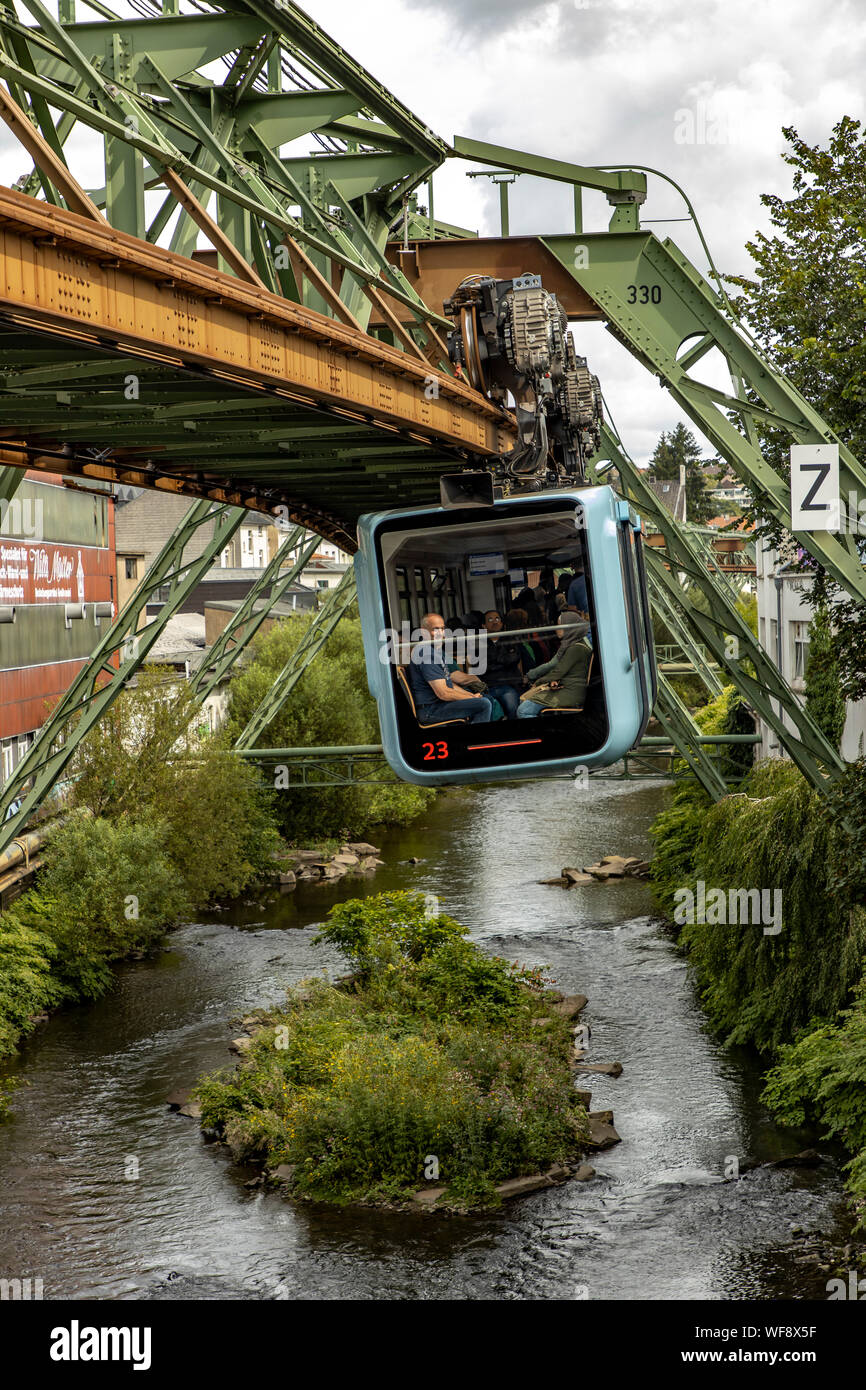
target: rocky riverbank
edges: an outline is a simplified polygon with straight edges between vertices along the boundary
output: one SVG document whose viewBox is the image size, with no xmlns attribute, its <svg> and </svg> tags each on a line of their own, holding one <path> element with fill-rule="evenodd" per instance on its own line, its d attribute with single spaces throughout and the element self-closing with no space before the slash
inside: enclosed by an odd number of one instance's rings
<svg viewBox="0 0 866 1390">
<path fill-rule="evenodd" d="M 542 885 L 558 886 L 568 888 L 578 885 L 584 885 L 627 878 L 649 878 L 650 862 L 639 858 L 616 855 L 606 855 L 596 862 L 580 868 L 564 867 L 558 877 L 537 881 Z"/>
<path fill-rule="evenodd" d="M 379 856 L 379 848 L 366 842 L 346 842 L 331 854 L 320 849 L 286 849 L 277 855 L 279 886 L 284 891 L 292 891 L 299 881 L 317 881 L 323 883 L 332 883 L 348 874 L 370 874 L 384 862 Z"/>
</svg>

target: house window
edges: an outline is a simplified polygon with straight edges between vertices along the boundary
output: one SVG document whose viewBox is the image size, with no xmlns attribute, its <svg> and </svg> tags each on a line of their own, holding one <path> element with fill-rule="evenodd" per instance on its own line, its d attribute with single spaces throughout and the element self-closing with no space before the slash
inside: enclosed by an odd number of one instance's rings
<svg viewBox="0 0 866 1390">
<path fill-rule="evenodd" d="M 125 576 L 127 580 L 135 580 L 138 576 L 138 562 L 137 558 L 125 558 Z"/>
<path fill-rule="evenodd" d="M 791 622 L 793 646 L 794 666 L 793 674 L 795 679 L 804 679 L 808 660 L 809 642 L 809 624 L 801 621 Z"/>
</svg>

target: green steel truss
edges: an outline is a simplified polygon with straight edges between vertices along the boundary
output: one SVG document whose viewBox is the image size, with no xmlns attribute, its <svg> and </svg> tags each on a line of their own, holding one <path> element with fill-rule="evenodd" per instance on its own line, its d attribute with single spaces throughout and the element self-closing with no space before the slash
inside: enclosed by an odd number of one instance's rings
<svg viewBox="0 0 866 1390">
<path fill-rule="evenodd" d="M 655 594 L 664 593 L 670 607 L 681 616 L 729 679 L 777 736 L 794 762 L 819 791 L 844 771 L 842 759 L 794 695 L 737 608 L 735 592 L 727 579 L 710 568 L 701 539 L 690 535 L 689 528 L 675 522 L 648 485 L 644 474 L 633 463 L 608 424 L 602 429 L 602 447 L 594 462 L 597 474 L 604 475 L 604 460 L 618 471 L 621 486 L 638 511 L 663 537 L 664 547 L 644 547 L 649 579 Z M 682 580 L 697 586 L 708 599 L 710 611 L 707 615 L 686 599 Z"/>
<path fill-rule="evenodd" d="M 350 568 L 336 587 L 331 590 L 325 602 L 313 619 L 298 646 L 279 674 L 268 693 L 254 712 L 235 744 L 238 750 L 252 749 L 292 692 L 306 670 L 321 650 L 341 619 L 349 612 L 355 602 L 356 594 L 354 571 Z"/>
<path fill-rule="evenodd" d="M 262 626 L 275 606 L 301 574 L 321 541 L 316 535 L 306 542 L 304 528 L 295 528 L 275 554 L 223 631 L 208 650 L 206 658 L 190 681 L 190 685 L 199 700 L 204 701 L 225 678 L 243 651 Z M 298 558 L 285 569 L 285 555 L 291 553 L 297 545 L 299 549 Z"/>
<path fill-rule="evenodd" d="M 389 237 L 471 240 L 464 231 L 434 221 L 431 187 L 426 217 L 418 208 L 417 192 L 448 157 L 566 183 L 574 189 L 575 231 L 539 238 L 540 253 L 553 253 L 610 330 L 663 385 L 749 488 L 762 510 L 790 526 L 788 482 L 759 451 L 758 427 L 771 427 L 792 443 L 840 442 L 813 408 L 768 362 L 731 311 L 720 282 L 715 290 L 670 240 L 661 241 L 639 224 L 648 181 L 641 168 L 593 168 L 458 138 L 450 148 L 289 0 L 235 0 L 205 5 L 189 0 L 139 0 L 140 17 L 117 16 L 99 0 L 60 0 L 59 22 L 36 0 L 0 0 L 0 76 L 34 132 L 21 138 L 35 162 L 17 184 L 25 192 L 80 211 L 89 197 L 113 226 L 190 256 L 201 233 L 215 250 L 220 269 L 367 330 L 375 312 L 379 335 L 416 357 L 447 367 L 440 332 L 446 323 L 386 255 Z M 223 475 L 259 506 L 279 487 L 308 507 L 297 516 L 337 518 L 347 546 L 359 511 L 436 499 L 438 474 L 454 467 L 455 452 L 329 416 L 318 409 L 292 409 L 161 364 L 43 338 L 0 321 L 0 439 L 43 437 L 61 450 L 157 449 L 188 483 Z M 665 513 L 609 429 L 600 458 L 617 467 L 627 492 L 664 537 L 664 549 L 647 556 L 655 603 L 682 643 L 690 632 L 737 685 L 813 784 L 820 787 L 843 766 L 739 616 L 726 577 L 710 570 L 700 542 Z M 239 741 L 244 749 L 253 746 L 352 600 L 348 579 L 332 597 Z M 866 600 L 866 579 L 854 536 L 796 532 L 798 541 L 858 600 Z M 663 683 L 658 714 L 695 773 L 715 796 L 722 790 L 688 716 Z M 105 144 L 105 185 L 84 193 L 72 170 L 81 128 L 96 132 Z M 233 628 L 198 683 L 202 692 L 248 640 L 250 610 Z M 583 232 L 581 189 L 602 190 L 613 209 L 607 232 Z M 62 707 L 88 693 L 87 720 L 97 707 L 106 658 L 101 646 Z M 866 469 L 841 443 L 841 493 L 866 499 Z M 26 804 L 32 807 L 65 765 L 61 749 L 39 768 Z M 682 577 L 697 583 L 710 601 L 710 617 L 683 603 Z M 707 385 L 699 375 L 714 358 L 730 374 L 730 391 Z M 119 388 L 130 371 L 141 379 L 139 399 L 119 405 Z M 383 292 L 410 314 L 403 326 L 383 304 Z M 718 677 L 689 652 L 711 691 Z M 55 743 L 59 710 L 46 728 Z"/>
<path fill-rule="evenodd" d="M 91 656 L 46 720 L 29 751 L 0 790 L 0 853 L 19 833 L 61 780 L 81 743 L 146 660 L 173 615 L 199 583 L 239 527 L 245 514 L 242 509 L 201 501 L 193 504 Z M 185 561 L 183 551 L 203 526 L 213 528 L 199 556 Z M 168 586 L 168 594 L 157 615 L 139 626 L 149 602 L 162 587 Z"/>
</svg>

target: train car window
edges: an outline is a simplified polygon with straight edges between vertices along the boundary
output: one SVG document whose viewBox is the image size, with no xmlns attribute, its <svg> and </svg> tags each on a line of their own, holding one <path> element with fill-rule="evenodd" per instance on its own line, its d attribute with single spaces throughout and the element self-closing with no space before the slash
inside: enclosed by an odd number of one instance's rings
<svg viewBox="0 0 866 1390">
<path fill-rule="evenodd" d="M 644 639 L 644 649 L 650 657 L 649 664 L 651 683 L 651 703 L 654 707 L 658 692 L 658 677 L 654 655 L 654 641 L 645 558 L 641 532 L 632 532 L 632 541 L 636 566 Z"/>
<path fill-rule="evenodd" d="M 629 537 L 632 533 L 630 524 L 622 521 L 618 528 L 618 536 L 621 577 L 627 622 L 630 659 L 633 664 L 637 658 L 638 652 L 636 608 L 634 590 L 634 574 L 632 570 Z"/>
<path fill-rule="evenodd" d="M 509 513 L 507 507 L 487 521 L 461 520 L 458 512 L 427 514 L 421 527 L 400 514 L 377 525 L 375 555 L 386 620 L 394 634 L 388 646 L 401 756 L 417 772 L 456 772 L 568 759 L 576 761 L 599 750 L 608 736 L 604 691 L 599 691 L 599 658 L 593 578 L 585 537 L 575 525 L 575 499 L 548 497 Z M 419 604 L 413 632 L 407 629 L 399 575 L 414 573 Z M 593 718 L 587 718 L 586 705 L 591 683 L 595 697 Z M 462 593 L 462 612 L 450 605 Z"/>
</svg>

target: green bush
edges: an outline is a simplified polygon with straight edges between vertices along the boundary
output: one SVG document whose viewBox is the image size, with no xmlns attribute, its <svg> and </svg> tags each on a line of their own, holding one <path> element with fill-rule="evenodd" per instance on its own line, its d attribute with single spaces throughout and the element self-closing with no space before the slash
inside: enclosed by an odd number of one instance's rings
<svg viewBox="0 0 866 1390">
<path fill-rule="evenodd" d="M 775 760 L 756 766 L 737 792 L 714 804 L 684 796 L 658 818 L 653 830 L 659 850 L 652 870 L 655 900 L 671 917 L 674 891 L 703 881 L 708 887 L 781 890 L 783 926 L 779 935 L 764 935 L 761 923 L 734 925 L 699 923 L 683 925 L 679 941 L 688 952 L 711 1024 L 732 1044 L 749 1044 L 769 1051 L 789 1041 L 813 1019 L 831 1019 L 844 1006 L 861 972 L 866 939 L 866 918 L 831 883 L 831 866 L 844 851 L 844 834 L 827 812 L 826 804 L 790 762 Z"/>
<path fill-rule="evenodd" d="M 37 888 L 22 896 L 2 920 L 12 919 L 49 938 L 53 948 L 52 965 L 54 978 L 67 999 L 98 998 L 112 983 L 112 964 L 130 953 L 150 948 L 167 928 L 190 910 L 190 904 L 167 850 L 170 827 L 154 822 L 107 821 L 76 813 L 52 833 L 45 850 L 45 862 Z"/>
<path fill-rule="evenodd" d="M 378 744 L 381 740 L 375 701 L 369 696 L 359 621 L 343 618 L 314 662 L 310 665 L 268 727 L 261 742 L 270 747 L 303 747 Z M 376 824 L 405 824 L 432 802 L 433 792 L 398 782 L 387 773 L 388 783 L 374 787 L 277 791 L 273 809 L 283 835 L 292 842 L 305 842 L 331 836 L 341 839 L 369 833 Z M 231 681 L 228 734 L 232 740 L 239 734 L 302 639 L 311 619 L 300 614 L 284 619 L 254 641 L 251 660 L 238 670 Z"/>
<path fill-rule="evenodd" d="M 782 1123 L 798 1127 L 808 1123 L 819 1123 L 825 1127 L 827 1136 L 839 1139 L 855 1156 L 848 1165 L 849 1187 L 856 1199 L 861 1229 L 866 1230 L 866 981 L 865 977 L 857 990 L 854 1005 L 841 1013 L 837 1022 L 814 1029 L 794 1044 L 782 1048 L 778 1064 L 769 1072 L 763 1098 Z"/>
<path fill-rule="evenodd" d="M 550 1013 L 540 998 L 537 977 L 484 954 L 465 938 L 465 929 L 445 914 L 429 914 L 422 896 L 394 893 L 336 907 L 319 938 L 336 945 L 365 975 L 350 989 L 338 989 L 316 980 L 290 991 L 287 1009 L 272 1014 L 237 1071 L 205 1077 L 198 1085 L 203 1124 L 220 1129 L 236 1157 L 296 1165 L 295 1186 L 300 1193 L 334 1201 L 373 1200 L 410 1195 L 424 1180 L 432 1157 L 452 1200 L 467 1205 L 491 1202 L 496 1182 L 573 1156 L 586 1136 L 585 1111 L 577 1104 L 568 1059 L 571 1039 L 569 1022 Z M 532 1024 L 541 1015 L 547 1020 L 544 1029 Z"/>
<path fill-rule="evenodd" d="M 273 866 L 271 857 L 280 842 L 271 811 L 272 798 L 263 790 L 257 770 L 233 754 L 224 735 L 212 735 L 188 686 L 167 686 L 162 672 L 150 668 L 139 675 L 137 687 L 124 692 L 84 743 L 75 760 L 74 804 L 88 809 L 95 817 L 109 817 L 116 821 L 159 822 L 169 829 L 163 845 L 191 906 L 203 906 L 214 897 L 235 896 Z"/>
<path fill-rule="evenodd" d="M 12 1052 L 19 1037 L 32 1029 L 31 1017 L 58 1004 L 62 997 L 62 988 L 52 976 L 51 971 L 56 949 L 47 931 L 25 923 L 22 912 L 14 907 L 0 917 L 0 1057 Z"/>
</svg>

